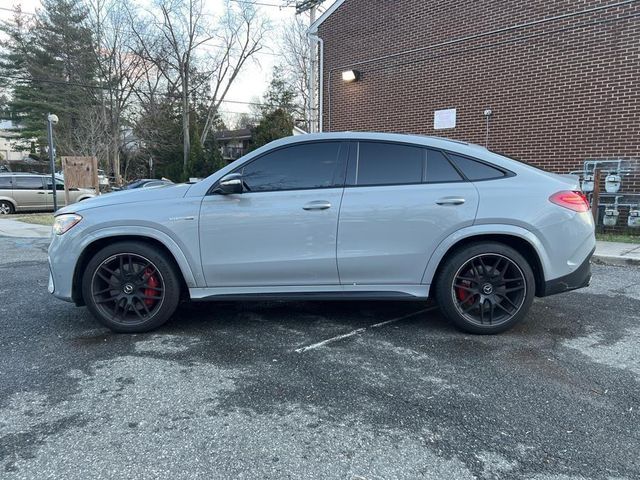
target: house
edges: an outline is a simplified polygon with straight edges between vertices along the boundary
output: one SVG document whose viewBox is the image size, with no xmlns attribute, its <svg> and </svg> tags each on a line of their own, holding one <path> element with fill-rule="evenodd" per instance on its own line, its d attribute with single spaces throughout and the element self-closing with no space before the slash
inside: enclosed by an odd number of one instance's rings
<svg viewBox="0 0 640 480">
<path fill-rule="evenodd" d="M 586 159 L 615 158 L 637 163 L 640 158 L 640 95 L 637 87 L 640 76 L 640 3 L 590 0 L 543 1 L 513 0 L 506 1 L 480 0 L 474 2 L 407 0 L 337 0 L 310 27 L 311 38 L 317 37 L 320 62 L 320 122 L 324 131 L 388 131 L 434 135 L 473 142 L 533 164 L 562 173 L 581 169 Z M 629 189 L 640 192 L 640 175 L 624 178 Z"/>
<path fill-rule="evenodd" d="M 251 139 L 251 126 L 246 126 L 248 127 L 232 130 L 223 130 L 214 133 L 214 137 L 219 146 L 223 159 L 228 162 L 234 161 L 242 156 L 247 151 L 250 139 Z"/>
<path fill-rule="evenodd" d="M 247 153 L 253 127 L 249 125 L 247 127 L 233 130 L 224 130 L 215 132 L 214 137 L 218 144 L 224 160 L 228 162 L 232 162 Z M 306 134 L 307 132 L 298 127 L 294 126 L 292 133 L 292 135 L 297 135 Z"/>
<path fill-rule="evenodd" d="M 17 136 L 13 122 L 4 120 L 0 122 L 0 162 L 5 163 L 17 162 L 22 161 L 25 156 L 25 152 L 18 150 L 16 138 Z"/>
<path fill-rule="evenodd" d="M 337 0 L 310 26 L 309 35 L 316 42 L 319 66 L 315 124 L 325 131 L 386 131 L 434 135 L 476 143 L 518 159 L 557 173 L 582 172 L 589 168 L 586 160 L 608 161 L 600 164 L 604 192 L 608 175 L 621 175 L 623 187 L 618 193 L 601 193 L 599 205 L 600 223 L 621 207 L 620 224 L 626 225 L 627 213 L 640 208 L 640 95 L 637 87 L 640 76 L 640 3 L 591 0 L 538 1 L 520 0 L 497 1 Z"/>
</svg>

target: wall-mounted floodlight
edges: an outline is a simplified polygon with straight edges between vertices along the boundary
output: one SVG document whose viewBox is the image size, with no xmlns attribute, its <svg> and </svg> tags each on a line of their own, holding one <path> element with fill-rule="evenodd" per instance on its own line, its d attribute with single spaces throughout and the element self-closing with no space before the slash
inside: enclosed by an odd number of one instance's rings
<svg viewBox="0 0 640 480">
<path fill-rule="evenodd" d="M 348 70 L 342 72 L 342 77 L 343 81 L 348 83 L 358 81 L 360 77 L 360 72 L 356 70 Z"/>
</svg>

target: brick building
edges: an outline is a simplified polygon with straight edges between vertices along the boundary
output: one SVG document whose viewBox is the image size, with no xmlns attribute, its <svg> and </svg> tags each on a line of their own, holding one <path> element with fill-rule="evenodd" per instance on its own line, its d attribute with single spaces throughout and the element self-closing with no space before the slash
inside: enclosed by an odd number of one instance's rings
<svg viewBox="0 0 640 480">
<path fill-rule="evenodd" d="M 482 144 L 488 143 L 488 148 L 562 174 L 582 169 L 585 159 L 622 159 L 631 173 L 623 177 L 623 192 L 640 194 L 640 1 L 548 0 L 469 1 L 381 0 L 337 0 L 312 26 L 310 31 L 322 39 L 323 61 L 321 117 L 324 131 L 359 130 L 392 131 L 444 136 Z M 359 77 L 356 81 L 344 82 L 342 73 L 353 69 Z M 445 127 L 453 125 L 455 108 L 455 128 L 434 129 L 434 114 Z M 618 201 L 640 202 L 640 197 L 629 197 Z"/>
</svg>

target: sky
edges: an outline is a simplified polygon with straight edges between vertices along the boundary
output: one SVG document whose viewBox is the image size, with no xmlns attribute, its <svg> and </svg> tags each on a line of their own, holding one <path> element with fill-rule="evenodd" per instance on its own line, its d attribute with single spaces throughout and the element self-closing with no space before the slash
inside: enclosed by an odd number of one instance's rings
<svg viewBox="0 0 640 480">
<path fill-rule="evenodd" d="M 265 39 L 263 51 L 258 53 L 254 59 L 246 63 L 241 73 L 236 79 L 226 97 L 227 100 L 234 100 L 248 102 L 254 101 L 262 96 L 269 82 L 272 70 L 278 59 L 278 47 L 281 29 L 284 23 L 295 16 L 295 8 L 277 8 L 269 4 L 285 4 L 287 0 L 246 0 L 268 5 L 257 5 L 258 12 L 270 19 L 272 26 Z M 35 12 L 41 5 L 40 0 L 0 0 L 0 7 L 7 8 L 20 4 L 25 12 Z M 225 112 L 248 112 L 250 107 L 241 103 L 224 103 L 221 109 Z M 223 0 L 210 0 L 209 9 L 210 13 L 219 12 L 223 4 Z M 231 113 L 224 113 L 223 117 L 226 123 L 233 125 L 235 120 L 239 115 Z M 11 12 L 4 10 L 0 10 L 0 20 L 9 20 L 12 16 Z M 149 0 L 138 0 L 142 4 L 147 4 Z"/>
</svg>

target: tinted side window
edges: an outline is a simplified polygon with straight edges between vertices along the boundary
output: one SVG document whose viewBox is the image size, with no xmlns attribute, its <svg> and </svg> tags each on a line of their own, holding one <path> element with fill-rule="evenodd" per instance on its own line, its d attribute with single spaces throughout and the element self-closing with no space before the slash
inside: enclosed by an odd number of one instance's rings
<svg viewBox="0 0 640 480">
<path fill-rule="evenodd" d="M 11 176 L 0 176 L 0 189 L 4 190 L 8 190 L 12 189 L 11 180 Z"/>
<path fill-rule="evenodd" d="M 423 174 L 424 155 L 421 148 L 398 144 L 375 142 L 359 142 L 355 178 L 355 185 L 383 185 L 421 183 Z"/>
<path fill-rule="evenodd" d="M 425 174 L 425 180 L 427 183 L 448 182 L 456 182 L 464 180 L 441 151 L 428 149 L 426 150 L 427 160 Z"/>
<path fill-rule="evenodd" d="M 37 176 L 32 177 L 26 176 L 16 176 L 14 182 L 14 189 L 31 190 L 43 190 L 43 185 L 42 178 Z"/>
<path fill-rule="evenodd" d="M 64 190 L 64 182 L 60 181 L 61 180 L 56 179 L 56 190 Z M 45 182 L 46 184 L 46 188 L 47 190 L 51 190 L 51 180 L 50 178 L 46 178 Z"/>
<path fill-rule="evenodd" d="M 321 142 L 290 146 L 268 153 L 247 165 L 243 169 L 243 179 L 251 191 L 269 191 L 323 188 L 337 186 L 342 186 L 343 169 L 340 154 L 341 142 Z"/>
<path fill-rule="evenodd" d="M 464 157 L 453 154 L 449 154 L 449 157 L 468 179 L 472 181 L 500 178 L 505 176 L 504 172 L 498 169 L 483 163 Z"/>
</svg>

